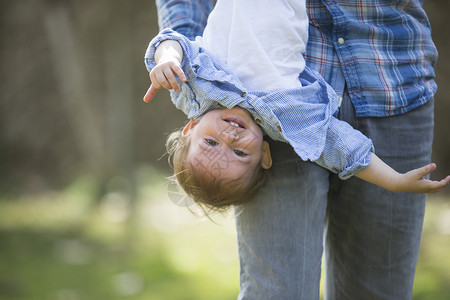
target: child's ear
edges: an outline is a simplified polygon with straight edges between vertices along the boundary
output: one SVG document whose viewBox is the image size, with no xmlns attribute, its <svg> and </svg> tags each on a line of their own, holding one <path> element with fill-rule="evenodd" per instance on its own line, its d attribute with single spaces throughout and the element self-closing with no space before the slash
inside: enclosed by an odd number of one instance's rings
<svg viewBox="0 0 450 300">
<path fill-rule="evenodd" d="M 262 150 L 261 165 L 263 169 L 270 169 L 270 168 L 272 165 L 272 161 L 269 144 L 265 141 L 263 141 L 262 148 Z"/>
<path fill-rule="evenodd" d="M 185 126 L 182 131 L 182 137 L 186 137 L 189 134 L 190 130 L 194 128 L 198 123 L 198 121 L 196 121 L 193 119 L 191 119 Z"/>
</svg>

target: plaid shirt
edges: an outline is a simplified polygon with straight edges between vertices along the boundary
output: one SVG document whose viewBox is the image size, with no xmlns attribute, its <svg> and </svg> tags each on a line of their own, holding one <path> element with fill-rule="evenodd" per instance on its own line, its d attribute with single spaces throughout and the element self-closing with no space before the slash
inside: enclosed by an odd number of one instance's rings
<svg viewBox="0 0 450 300">
<path fill-rule="evenodd" d="M 355 108 L 358 117 L 374 116 L 379 117 L 401 114 L 409 111 L 425 103 L 434 96 L 437 86 L 434 80 L 435 75 L 433 67 L 437 59 L 437 51 L 432 41 L 430 25 L 420 0 L 399 0 L 395 1 L 375 0 L 307 0 L 307 10 L 310 21 L 306 60 L 309 67 L 319 72 L 341 97 L 346 88 Z M 213 7 L 213 0 L 156 0 L 160 28 L 171 28 L 192 39 L 202 34 L 208 16 Z"/>
</svg>

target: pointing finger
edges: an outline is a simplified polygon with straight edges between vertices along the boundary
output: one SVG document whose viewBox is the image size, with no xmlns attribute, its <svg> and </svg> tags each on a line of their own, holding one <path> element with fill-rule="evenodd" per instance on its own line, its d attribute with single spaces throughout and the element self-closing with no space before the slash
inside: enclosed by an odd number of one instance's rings
<svg viewBox="0 0 450 300">
<path fill-rule="evenodd" d="M 144 101 L 148 103 L 149 102 L 151 101 L 158 92 L 159 90 L 159 88 L 156 88 L 152 83 L 151 85 L 146 93 L 143 98 Z"/>
</svg>

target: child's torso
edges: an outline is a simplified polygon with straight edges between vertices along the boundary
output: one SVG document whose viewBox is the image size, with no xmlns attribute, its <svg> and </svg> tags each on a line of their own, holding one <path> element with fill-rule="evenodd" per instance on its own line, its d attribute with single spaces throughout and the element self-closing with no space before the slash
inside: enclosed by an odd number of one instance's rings
<svg viewBox="0 0 450 300">
<path fill-rule="evenodd" d="M 202 46 L 227 64 L 249 90 L 271 91 L 299 87 L 298 75 L 304 70 L 305 62 L 301 53 L 305 52 L 308 35 L 308 21 L 305 4 L 305 0 L 219 0 L 209 17 L 202 40 Z"/>
</svg>

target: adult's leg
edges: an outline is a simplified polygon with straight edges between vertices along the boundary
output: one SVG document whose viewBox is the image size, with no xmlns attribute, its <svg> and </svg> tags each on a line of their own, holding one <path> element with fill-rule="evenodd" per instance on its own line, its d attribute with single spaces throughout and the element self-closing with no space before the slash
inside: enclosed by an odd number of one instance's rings
<svg viewBox="0 0 450 300">
<path fill-rule="evenodd" d="M 239 299 L 254 300 L 284 299 L 309 300 L 319 299 L 319 288 L 321 265 L 321 260 L 323 249 L 323 234 L 329 179 L 329 172 L 315 164 L 301 161 L 289 145 L 284 143 L 271 142 L 271 148 L 273 163 L 268 180 L 252 201 L 236 209 L 236 219 L 241 273 L 240 278 L 240 292 Z"/>
<path fill-rule="evenodd" d="M 327 212 L 326 258 L 326 299 L 411 299 L 415 269 L 419 248 L 426 198 L 426 194 L 392 193 L 356 178 L 341 181 L 333 175 L 330 181 L 330 191 Z M 339 116 L 374 140 L 376 154 L 400 173 L 425 165 L 430 161 L 433 135 L 433 100 L 415 110 L 400 116 L 384 118 L 371 118 L 355 119 L 353 107 L 346 96 Z"/>
</svg>

